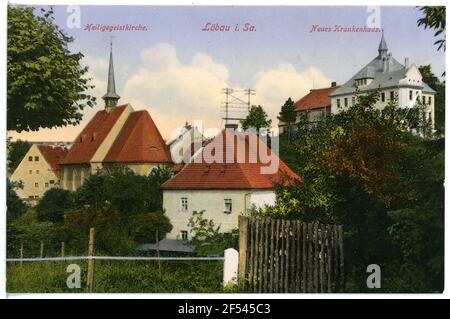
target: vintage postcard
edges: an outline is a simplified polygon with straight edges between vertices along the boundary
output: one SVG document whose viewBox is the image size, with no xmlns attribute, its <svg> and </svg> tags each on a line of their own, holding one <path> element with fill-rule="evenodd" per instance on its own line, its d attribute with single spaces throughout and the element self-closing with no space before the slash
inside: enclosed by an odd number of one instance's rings
<svg viewBox="0 0 450 319">
<path fill-rule="evenodd" d="M 445 32 L 446 6 L 260 6 L 42 5 L 7 3 L 6 92 L 6 249 L 6 293 L 10 296 L 32 293 L 224 293 L 316 294 L 364 293 L 442 293 L 444 289 L 444 201 L 446 44 Z M 228 306 L 230 313 L 270 313 L 270 304 Z M 177 312 L 187 314 L 197 310 L 183 304 Z"/>
</svg>

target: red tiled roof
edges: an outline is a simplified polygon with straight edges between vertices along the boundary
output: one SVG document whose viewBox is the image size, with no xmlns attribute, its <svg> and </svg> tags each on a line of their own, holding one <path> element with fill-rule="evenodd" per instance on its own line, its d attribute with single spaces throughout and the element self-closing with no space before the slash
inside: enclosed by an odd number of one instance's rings
<svg viewBox="0 0 450 319">
<path fill-rule="evenodd" d="M 177 175 L 162 185 L 162 189 L 273 189 L 276 183 L 283 183 L 288 184 L 294 180 L 301 179 L 285 163 L 274 154 L 275 157 L 279 159 L 279 164 L 278 171 L 272 174 L 261 174 L 261 168 L 270 166 L 268 164 L 264 164 L 258 154 L 258 150 L 264 154 L 271 154 L 271 150 L 258 138 L 254 135 L 250 137 L 241 133 L 237 133 L 234 137 L 234 143 L 226 143 L 227 133 L 224 131 L 211 141 L 190 163 L 186 164 Z M 225 163 L 217 163 L 213 158 L 217 152 L 221 152 L 222 154 L 217 153 L 217 157 L 222 159 Z M 237 142 L 239 138 L 243 142 L 245 137 L 244 147 L 237 147 Z M 226 159 L 228 158 L 233 159 L 233 163 L 226 163 Z M 254 138 L 256 145 L 249 142 L 250 138 Z M 236 162 L 239 158 L 243 159 L 240 164 Z M 223 143 L 221 143 L 219 136 L 222 136 Z"/>
<path fill-rule="evenodd" d="M 91 159 L 106 137 L 125 109 L 128 105 L 121 105 L 108 112 L 106 110 L 98 111 L 95 115 L 78 136 L 74 142 L 67 155 L 61 164 L 77 164 L 88 163 Z"/>
<path fill-rule="evenodd" d="M 295 103 L 295 107 L 296 111 L 315 109 L 320 108 L 331 107 L 331 98 L 328 96 L 340 87 L 338 85 L 333 87 L 324 88 L 318 89 L 312 89 L 310 92 Z"/>
<path fill-rule="evenodd" d="M 110 163 L 116 162 L 141 163 L 172 163 L 170 152 L 153 120 L 147 111 L 136 111 L 131 113 L 124 126 L 106 156 L 103 162 Z"/>
<path fill-rule="evenodd" d="M 38 145 L 38 148 L 41 153 L 47 162 L 48 162 L 52 169 L 58 177 L 59 179 L 60 175 L 60 169 L 59 165 L 68 153 L 68 149 L 64 147 L 56 147 L 49 145 Z"/>
</svg>

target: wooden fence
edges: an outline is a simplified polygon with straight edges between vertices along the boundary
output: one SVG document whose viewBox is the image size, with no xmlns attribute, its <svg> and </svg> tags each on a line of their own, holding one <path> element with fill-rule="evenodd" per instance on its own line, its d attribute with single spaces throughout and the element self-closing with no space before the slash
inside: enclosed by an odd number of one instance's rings
<svg viewBox="0 0 450 319">
<path fill-rule="evenodd" d="M 298 220 L 286 220 L 240 216 L 239 221 L 240 240 L 239 247 L 239 274 L 240 280 L 250 291 L 266 293 L 298 293 L 343 292 L 345 284 L 344 269 L 343 234 L 343 227 L 339 225 L 325 225 L 317 223 L 305 223 Z"/>
</svg>

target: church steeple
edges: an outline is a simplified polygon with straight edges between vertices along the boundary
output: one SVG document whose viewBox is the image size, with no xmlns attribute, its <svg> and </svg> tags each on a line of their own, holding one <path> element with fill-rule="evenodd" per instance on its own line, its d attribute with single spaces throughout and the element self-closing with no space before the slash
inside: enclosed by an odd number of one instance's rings
<svg viewBox="0 0 450 319">
<path fill-rule="evenodd" d="M 117 103 L 120 98 L 120 96 L 116 93 L 115 84 L 114 72 L 113 61 L 112 46 L 112 42 L 111 40 L 110 47 L 110 55 L 109 62 L 108 79 L 107 90 L 106 94 L 102 97 L 104 99 L 105 103 L 105 108 L 108 112 L 109 111 L 118 105 L 117 104 Z"/>
<path fill-rule="evenodd" d="M 384 29 L 382 32 L 382 35 L 378 50 L 380 59 L 381 58 L 383 57 L 387 57 L 387 53 L 388 49 L 386 42 L 384 38 Z"/>
</svg>

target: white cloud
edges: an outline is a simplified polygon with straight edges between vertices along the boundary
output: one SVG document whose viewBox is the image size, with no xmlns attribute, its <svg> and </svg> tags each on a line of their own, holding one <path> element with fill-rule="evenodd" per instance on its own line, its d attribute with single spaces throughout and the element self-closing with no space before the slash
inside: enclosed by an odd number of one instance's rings
<svg viewBox="0 0 450 319">
<path fill-rule="evenodd" d="M 225 97 L 221 94 L 222 88 L 233 86 L 229 81 L 229 70 L 226 65 L 217 62 L 209 55 L 202 53 L 196 53 L 188 63 L 182 63 L 178 58 L 175 47 L 166 43 L 160 43 L 142 52 L 135 72 L 131 72 L 128 65 L 115 65 L 116 71 L 116 86 L 119 78 L 123 84 L 123 88 L 117 86 L 118 92 L 121 97 L 119 103 L 131 103 L 136 110 L 147 109 L 165 138 L 170 138 L 172 130 L 183 125 L 185 121 L 203 120 L 204 129 L 211 127 L 218 127 L 221 123 L 222 112 L 220 106 Z M 281 106 L 287 98 L 292 97 L 295 101 L 314 88 L 330 86 L 330 79 L 316 67 L 312 66 L 300 73 L 292 64 L 281 64 L 275 68 L 262 71 L 256 74 L 254 78 L 254 83 L 248 83 L 247 87 L 253 87 L 256 91 L 256 96 L 252 97 L 252 104 L 261 104 L 265 109 L 273 121 L 273 125 L 277 125 L 277 116 Z M 40 131 L 31 133 L 13 134 L 13 138 L 18 138 L 34 140 L 73 140 L 92 117 L 95 112 L 103 108 L 101 97 L 106 91 L 106 85 L 108 65 L 108 59 L 97 59 L 85 56 L 83 63 L 89 66 L 89 74 L 96 88 L 90 93 L 97 97 L 97 106 L 86 111 L 83 121 L 80 126 Z"/>
<path fill-rule="evenodd" d="M 300 74 L 292 64 L 280 64 L 278 68 L 260 72 L 254 77 L 256 78 L 254 87 L 256 91 L 256 95 L 251 104 L 261 104 L 269 115 L 272 120 L 272 124 L 276 125 L 278 122 L 276 118 L 280 110 L 281 106 L 290 97 L 295 101 L 306 94 L 313 88 L 318 88 L 330 86 L 331 81 L 324 73 L 314 66 L 310 67 Z"/>
</svg>

